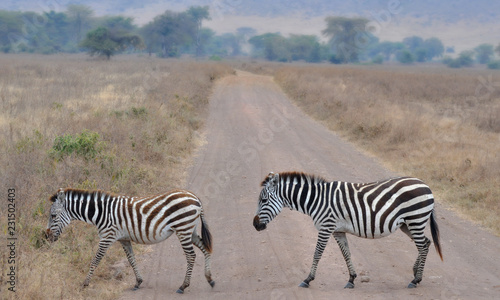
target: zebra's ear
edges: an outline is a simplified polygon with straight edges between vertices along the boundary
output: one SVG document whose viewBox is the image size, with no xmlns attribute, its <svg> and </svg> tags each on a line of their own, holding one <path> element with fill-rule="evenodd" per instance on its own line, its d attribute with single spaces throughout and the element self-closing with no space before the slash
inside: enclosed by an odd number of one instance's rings
<svg viewBox="0 0 500 300">
<path fill-rule="evenodd" d="M 271 172 L 270 174 L 269 172 L 268 179 L 269 177 L 269 182 L 274 186 L 278 184 L 279 180 L 279 174 L 275 174 Z"/>
<path fill-rule="evenodd" d="M 262 180 L 261 186 L 265 186 L 269 184 L 273 184 L 273 182 L 275 175 L 273 172 L 270 172 L 266 178 L 265 178 L 263 182 Z"/>
<path fill-rule="evenodd" d="M 63 189 L 60 189 L 57 194 L 57 200 L 56 198 L 57 202 L 63 203 L 62 202 L 64 201 L 65 197 L 65 193 Z"/>
</svg>

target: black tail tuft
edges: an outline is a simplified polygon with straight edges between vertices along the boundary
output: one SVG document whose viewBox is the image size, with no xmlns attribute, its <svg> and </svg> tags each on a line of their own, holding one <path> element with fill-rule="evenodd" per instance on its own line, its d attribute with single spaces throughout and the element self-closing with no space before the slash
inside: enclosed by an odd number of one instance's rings
<svg viewBox="0 0 500 300">
<path fill-rule="evenodd" d="M 432 237 L 436 250 L 438 253 L 442 261 L 443 261 L 443 257 L 441 248 L 440 241 L 439 229 L 437 223 L 435 219 L 435 214 L 434 209 L 431 213 L 430 218 L 430 226 Z"/>
<path fill-rule="evenodd" d="M 202 239 L 202 243 L 204 244 L 206 250 L 210 253 L 212 252 L 212 236 L 209 230 L 204 218 L 203 213 L 201 213 L 201 217 L 200 215 L 202 225 L 201 228 Z"/>
</svg>

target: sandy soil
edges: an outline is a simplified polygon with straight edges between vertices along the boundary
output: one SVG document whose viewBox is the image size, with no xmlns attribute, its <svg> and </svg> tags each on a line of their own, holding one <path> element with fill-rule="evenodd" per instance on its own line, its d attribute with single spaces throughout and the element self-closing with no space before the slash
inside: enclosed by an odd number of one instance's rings
<svg viewBox="0 0 500 300">
<path fill-rule="evenodd" d="M 401 231 L 383 239 L 369 240 L 348 236 L 353 259 L 358 275 L 364 275 L 368 282 L 362 282 L 358 276 L 354 290 L 342 289 L 348 279 L 348 272 L 341 254 L 333 238 L 329 243 L 319 264 L 316 278 L 308 289 L 297 287 L 308 275 L 315 248 L 317 233 L 310 218 L 298 212 L 284 211 L 262 232 L 257 232 L 252 226 L 262 179 L 270 172 L 297 170 L 321 175 L 327 179 L 366 182 L 396 175 L 384 168 L 373 158 L 369 157 L 307 117 L 292 104 L 270 77 L 260 76 L 239 72 L 237 76 L 226 77 L 219 82 L 212 97 L 209 119 L 203 136 L 206 142 L 199 150 L 189 174 L 186 186 L 201 198 L 214 240 L 214 250 L 212 258 L 212 272 L 216 285 L 211 289 L 203 275 L 203 255 L 198 251 L 190 287 L 181 295 L 174 293 L 183 281 L 186 265 L 185 258 L 175 235 L 165 242 L 152 246 L 154 251 L 138 260 L 144 281 L 139 291 L 124 291 L 123 299 L 325 299 L 335 297 L 357 299 L 500 299 L 500 239 L 458 217 L 438 202 L 437 209 L 444 259 L 442 263 L 432 246 L 429 253 L 422 283 L 415 289 L 405 288 L 412 278 L 412 267 L 417 255 L 416 247 Z M 124 278 L 133 286 L 135 280 L 132 274 Z"/>
</svg>

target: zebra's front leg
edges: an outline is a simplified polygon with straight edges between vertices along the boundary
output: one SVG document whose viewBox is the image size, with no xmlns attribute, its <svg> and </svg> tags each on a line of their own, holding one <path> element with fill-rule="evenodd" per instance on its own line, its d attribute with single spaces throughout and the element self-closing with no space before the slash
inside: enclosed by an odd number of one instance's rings
<svg viewBox="0 0 500 300">
<path fill-rule="evenodd" d="M 134 273 L 136 277 L 136 285 L 134 286 L 134 290 L 138 290 L 140 286 L 143 281 L 142 277 L 139 272 L 137 267 L 136 262 L 135 256 L 132 247 L 131 242 L 127 240 L 123 240 L 125 241 L 120 241 L 124 250 L 128 260 L 133 269 Z"/>
<path fill-rule="evenodd" d="M 114 241 L 115 240 L 101 239 L 99 243 L 99 247 L 96 254 L 91 263 L 90 269 L 88 274 L 83 284 L 84 288 L 88 286 L 94 272 L 101 260 L 104 256 L 107 250 Z"/>
<path fill-rule="evenodd" d="M 314 280 L 317 268 L 319 261 L 320 260 L 325 248 L 328 241 L 331 235 L 331 231 L 327 230 L 320 230 L 318 236 L 318 238 L 312 265 L 311 270 L 309 275 L 304 281 L 299 284 L 299 288 L 300 287 L 308 288 L 309 286 L 310 281 Z"/>
<path fill-rule="evenodd" d="M 344 288 L 354 288 L 354 281 L 357 276 L 353 265 L 351 260 L 351 256 L 346 235 L 344 232 L 334 232 L 334 237 L 338 244 L 346 262 L 348 270 L 349 270 L 350 277 L 348 282 Z"/>
<path fill-rule="evenodd" d="M 192 241 L 192 233 L 184 236 L 182 236 L 177 232 L 176 232 L 179 239 L 187 260 L 187 268 L 185 278 L 183 284 L 179 288 L 176 293 L 183 294 L 185 289 L 186 288 L 190 285 L 190 281 L 196 255 L 194 251 L 194 249 Z"/>
</svg>

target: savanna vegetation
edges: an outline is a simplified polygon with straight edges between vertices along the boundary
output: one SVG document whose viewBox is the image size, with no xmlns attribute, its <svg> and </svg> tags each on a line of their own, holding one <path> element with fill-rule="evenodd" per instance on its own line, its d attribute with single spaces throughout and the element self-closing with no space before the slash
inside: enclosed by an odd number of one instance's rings
<svg viewBox="0 0 500 300">
<path fill-rule="evenodd" d="M 381 41 L 376 35 L 381 24 L 374 20 L 358 17 L 329 16 L 325 18 L 325 28 L 317 35 L 292 34 L 284 36 L 278 32 L 259 33 L 251 27 L 236 28 L 234 32 L 218 34 L 211 29 L 203 26 L 203 22 L 211 19 L 208 6 L 193 6 L 183 11 L 175 11 L 167 10 L 141 26 L 136 25 L 133 18 L 121 15 L 96 17 L 92 8 L 84 5 L 69 4 L 65 11 L 25 12 L 0 10 L 0 51 L 8 53 L 42 53 L 47 54 L 63 52 L 75 53 L 84 51 L 92 55 L 98 55 L 109 58 L 120 52 L 140 52 L 165 58 L 186 55 L 209 58 L 212 60 L 245 55 L 261 59 L 284 62 L 303 61 L 315 63 L 328 61 L 335 64 L 353 63 L 374 64 L 381 64 L 385 62 L 397 62 L 401 64 L 414 64 L 435 61 L 440 61 L 452 68 L 468 67 L 476 63 L 486 65 L 491 69 L 500 69 L 500 61 L 495 59 L 495 52 L 499 53 L 500 45 L 495 48 L 492 43 L 484 43 L 455 55 L 454 45 L 444 45 L 438 37 L 423 38 L 419 36 L 409 36 L 400 41 Z"/>
<path fill-rule="evenodd" d="M 16 251 L 17 283 L 16 298 L 21 299 L 111 299 L 133 284 L 133 277 L 123 276 L 131 273 L 130 267 L 118 269 L 112 267 L 118 261 L 126 260 L 123 251 L 119 245 L 110 248 L 96 272 L 91 288 L 81 289 L 91 260 L 97 251 L 98 239 L 95 227 L 77 221 L 65 230 L 63 239 L 49 245 L 44 236 L 50 204 L 47 197 L 61 187 L 92 189 L 97 188 L 132 195 L 146 195 L 181 187 L 189 164 L 190 155 L 200 139 L 197 133 L 205 119 L 210 91 L 216 79 L 232 72 L 232 68 L 208 62 L 194 62 L 141 57 L 119 57 L 110 61 L 89 60 L 83 55 L 56 56 L 24 55 L 5 55 L 0 55 L 0 150 L 3 154 L 0 159 L 0 180 L 3 184 L 5 194 L 10 186 L 16 190 L 16 232 L 18 243 Z M 5 299 L 15 294 L 7 290 L 6 277 L 2 274 L 0 298 Z M 7 232 L 6 201 L 0 211 L 2 235 Z M 7 270 L 7 258 L 4 254 L 0 259 L 1 270 Z M 148 249 L 138 245 L 139 253 Z"/>
<path fill-rule="evenodd" d="M 346 67 L 316 66 L 252 65 L 246 64 L 248 68 L 274 75 L 276 81 L 284 90 L 304 111 L 378 158 L 397 173 L 420 177 L 432 187 L 439 202 L 447 204 L 461 213 L 500 234 L 500 190 L 499 186 L 500 170 L 500 87 L 497 77 L 486 71 L 433 68 L 412 68 L 400 66 L 388 67 Z"/>
</svg>

